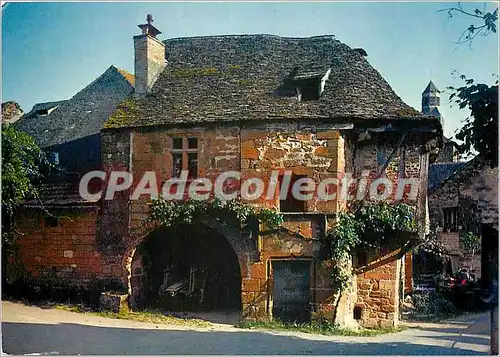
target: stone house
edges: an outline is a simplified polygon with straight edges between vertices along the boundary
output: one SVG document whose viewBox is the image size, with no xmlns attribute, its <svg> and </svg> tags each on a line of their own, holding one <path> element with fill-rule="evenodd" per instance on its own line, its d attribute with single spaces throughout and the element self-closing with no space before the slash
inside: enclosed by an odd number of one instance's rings
<svg viewBox="0 0 500 357">
<path fill-rule="evenodd" d="M 457 143 L 443 136 L 443 145 L 435 162 L 429 166 L 429 178 L 428 183 L 430 230 L 436 232 L 438 241 L 442 242 L 449 254 L 450 259 L 447 267 L 427 256 L 420 257 L 414 261 L 414 272 L 416 283 L 424 285 L 431 284 L 432 277 L 446 268 L 455 272 L 461 268 L 472 268 L 473 272 L 477 278 L 481 278 L 483 269 L 491 260 L 487 255 L 496 250 L 495 243 L 491 241 L 490 234 L 483 234 L 483 230 L 489 227 L 494 230 L 498 230 L 497 207 L 497 169 L 489 168 L 479 156 L 467 162 L 458 160 Z M 422 95 L 422 113 L 433 113 L 443 123 L 443 118 L 439 111 L 440 99 L 440 92 L 431 81 Z M 480 246 L 473 256 L 472 251 L 466 251 L 460 244 L 460 236 L 469 232 L 482 237 Z"/>
<path fill-rule="evenodd" d="M 429 204 L 431 229 L 437 231 L 438 238 L 445 246 L 449 252 L 451 267 L 454 272 L 462 267 L 471 268 L 477 278 L 482 277 L 484 269 L 488 270 L 488 255 L 492 252 L 497 251 L 498 237 L 493 238 L 483 233 L 484 230 L 498 230 L 498 168 L 489 168 L 480 157 L 476 157 L 468 162 L 458 163 L 434 164 L 429 173 L 438 172 L 436 177 L 443 180 L 437 183 L 430 178 Z M 460 235 L 469 232 L 482 237 L 480 246 L 473 257 L 472 252 L 464 250 L 460 244 Z"/>
<path fill-rule="evenodd" d="M 27 113 L 15 123 L 16 128 L 26 132 L 33 137 L 39 146 L 51 155 L 53 161 L 58 164 L 59 169 L 69 172 L 85 173 L 89 170 L 96 169 L 101 167 L 100 131 L 105 121 L 115 110 L 117 105 L 126 98 L 132 95 L 134 88 L 134 76 L 125 71 L 111 65 L 105 72 L 71 98 L 66 100 L 37 104 Z"/>
<path fill-rule="evenodd" d="M 184 227 L 181 231 L 145 223 L 149 214 L 149 200 L 143 197 L 133 201 L 129 196 L 145 172 L 154 170 L 159 184 L 178 175 L 181 169 L 188 170 L 190 179 L 204 178 L 214 181 L 223 172 L 239 171 L 242 179 L 259 178 L 268 184 L 274 171 L 291 171 L 293 180 L 310 177 L 315 182 L 352 173 L 357 178 L 366 170 L 372 179 L 384 174 L 396 187 L 398 178 L 418 179 L 418 195 L 407 202 L 417 208 L 420 239 L 425 233 L 428 164 L 433 160 L 442 134 L 440 121 L 420 113 L 403 102 L 367 60 L 363 49 L 352 49 L 330 36 L 287 38 L 269 35 L 214 36 L 170 39 L 162 42 L 156 37 L 161 33 L 149 22 L 140 26 L 143 33 L 135 37 L 135 95 L 122 102 L 104 124 L 100 133 L 102 168 L 107 174 L 100 187 L 106 188 L 111 171 L 128 171 L 134 176 L 133 185 L 127 190 L 115 193 L 113 200 L 86 200 L 72 195 L 74 187 L 68 187 L 66 197 L 73 198 L 74 219 L 60 219 L 40 227 L 40 218 L 31 213 L 22 220 L 28 230 L 20 239 L 22 264 L 32 275 L 40 278 L 52 274 L 67 284 L 87 284 L 93 279 L 103 279 L 124 286 L 132 308 L 148 307 L 167 299 L 171 308 L 187 309 L 183 299 L 175 306 L 173 297 L 179 290 L 173 285 L 164 286 L 166 280 L 180 271 L 190 288 L 202 279 L 206 292 L 192 308 L 237 309 L 246 318 L 276 318 L 305 320 L 327 318 L 345 326 L 363 325 L 369 327 L 388 327 L 398 324 L 399 299 L 404 273 L 402 261 L 406 251 L 397 246 L 354 257 L 352 263 L 358 270 L 351 276 L 350 287 L 338 300 L 330 281 L 328 263 L 325 258 L 320 239 L 334 222 L 335 213 L 345 209 L 347 202 L 339 196 L 327 201 L 315 197 L 299 203 L 288 194 L 256 199 L 248 203 L 279 210 L 286 220 L 279 230 L 269 231 L 258 225 L 240 231 L 213 223 L 200 232 L 199 227 Z M 199 278 L 196 272 L 207 272 L 206 278 Z M 389 192 L 388 199 L 393 201 L 396 194 Z"/>
<path fill-rule="evenodd" d="M 2 103 L 2 124 L 11 124 L 15 122 L 19 119 L 21 118 L 24 113 L 23 111 L 17 102 L 10 101 Z"/>
</svg>

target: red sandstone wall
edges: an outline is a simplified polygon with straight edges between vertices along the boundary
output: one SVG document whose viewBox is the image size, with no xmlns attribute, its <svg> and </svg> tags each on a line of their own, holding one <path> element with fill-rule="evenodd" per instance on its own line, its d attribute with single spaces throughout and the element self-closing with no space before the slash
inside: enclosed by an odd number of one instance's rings
<svg viewBox="0 0 500 357">
<path fill-rule="evenodd" d="M 17 236 L 17 243 L 19 247 L 19 258 L 27 271 L 34 278 L 52 277 L 60 278 L 69 283 L 81 284 L 96 276 L 121 276 L 121 270 L 111 268 L 103 264 L 102 256 L 96 246 L 96 230 L 97 206 L 83 209 L 79 209 L 70 213 L 66 211 L 55 211 L 54 215 L 66 216 L 70 215 L 71 219 L 61 218 L 57 227 L 46 227 L 43 213 L 39 210 L 31 209 L 23 212 L 18 219 L 20 225 L 18 229 L 22 234 Z"/>
</svg>

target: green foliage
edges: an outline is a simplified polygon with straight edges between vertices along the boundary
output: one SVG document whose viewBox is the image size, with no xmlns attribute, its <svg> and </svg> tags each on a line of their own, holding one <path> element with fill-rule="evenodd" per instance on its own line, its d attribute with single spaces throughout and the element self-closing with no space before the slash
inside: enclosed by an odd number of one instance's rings
<svg viewBox="0 0 500 357">
<path fill-rule="evenodd" d="M 37 193 L 34 183 L 42 177 L 39 168 L 41 163 L 47 162 L 44 152 L 38 146 L 33 139 L 27 134 L 17 130 L 12 125 L 2 125 L 2 162 L 1 166 L 2 176 L 1 180 L 2 186 L 2 213 L 11 216 L 22 200 Z"/>
<path fill-rule="evenodd" d="M 448 87 L 452 92 L 449 99 L 457 103 L 460 109 L 468 108 L 471 113 L 455 137 L 459 140 L 464 142 L 458 149 L 463 154 L 470 153 L 471 149 L 475 150 L 488 161 L 491 167 L 498 167 L 498 80 L 493 86 L 482 83 L 474 84 L 474 80 L 462 75 L 459 77 L 465 81 L 465 85 L 458 88 Z M 475 4 L 473 10 L 464 8 L 460 2 L 456 6 L 439 11 L 446 11 L 451 19 L 456 14 L 467 17 L 473 23 L 463 31 L 457 43 L 461 44 L 467 42 L 472 46 L 472 41 L 480 35 L 485 36 L 497 32 L 498 10 L 498 5 L 494 8 L 487 9 L 486 3 L 481 11 Z"/>
<path fill-rule="evenodd" d="M 471 232 L 461 232 L 460 235 L 460 244 L 461 248 L 467 251 L 478 251 L 481 245 L 481 237 Z"/>
<path fill-rule="evenodd" d="M 473 40 L 478 36 L 485 36 L 491 33 L 497 33 L 498 7 L 497 7 L 491 11 L 486 11 L 486 3 L 481 11 L 475 4 L 474 10 L 466 10 L 459 1 L 457 6 L 440 10 L 440 12 L 446 11 L 449 18 L 453 18 L 455 14 L 465 16 L 471 20 L 477 22 L 468 26 L 461 34 L 457 42 L 459 45 L 468 42 L 470 46 Z"/>
<path fill-rule="evenodd" d="M 426 236 L 423 242 L 416 247 L 415 253 L 421 255 L 426 254 L 424 255 L 429 255 L 438 261 L 443 264 L 446 263 L 449 257 L 449 252 L 444 244 L 439 241 L 435 232 L 431 232 L 430 234 Z"/>
<path fill-rule="evenodd" d="M 491 167 L 498 167 L 498 80 L 494 85 L 490 86 L 482 83 L 474 84 L 474 80 L 461 75 L 460 78 L 465 81 L 465 85 L 457 88 L 453 87 L 448 87 L 452 92 L 450 95 L 450 101 L 457 103 L 460 109 L 468 108 L 471 114 L 465 121 L 464 126 L 460 129 L 456 135 L 457 139 L 464 142 L 459 148 L 460 153 L 467 153 L 474 149 L 488 161 Z"/>
<path fill-rule="evenodd" d="M 350 274 L 346 267 L 345 263 L 354 249 L 358 247 L 368 248 L 388 246 L 389 241 L 402 232 L 416 232 L 416 222 L 414 216 L 414 208 L 405 204 L 390 204 L 386 202 L 375 204 L 360 204 L 356 209 L 339 213 L 337 217 L 337 221 L 334 227 L 326 233 L 325 241 L 328 252 L 329 258 L 332 264 L 331 277 L 335 288 L 339 291 L 344 290 L 347 286 L 349 280 Z"/>
<path fill-rule="evenodd" d="M 209 223 L 216 220 L 222 223 L 239 227 L 243 224 L 247 223 L 249 219 L 256 218 L 270 229 L 277 228 L 283 223 L 283 219 L 282 215 L 269 209 L 256 207 L 243 203 L 239 200 L 234 200 L 224 201 L 216 199 L 203 201 L 197 200 L 169 201 L 162 199 L 154 200 L 151 205 L 151 211 L 147 221 L 154 222 L 160 222 L 166 227 L 176 226 L 184 224 L 200 224 Z"/>
<path fill-rule="evenodd" d="M 215 68 L 211 67 L 207 67 L 205 68 L 185 68 L 177 69 L 172 71 L 173 76 L 177 78 L 190 78 L 204 76 L 212 76 L 217 74 L 220 72 Z"/>
<path fill-rule="evenodd" d="M 103 126 L 105 128 L 113 128 L 127 126 L 131 123 L 133 118 L 139 117 L 139 113 L 138 106 L 136 100 L 132 98 L 133 99 L 127 99 L 119 103 L 115 111 L 108 119 Z"/>
<path fill-rule="evenodd" d="M 420 292 L 412 295 L 413 307 L 414 307 L 413 316 L 423 318 L 439 319 L 450 316 L 458 314 L 459 311 L 452 302 L 446 299 L 441 293 L 435 292 Z"/>
<path fill-rule="evenodd" d="M 6 124 L 2 124 L 2 156 L 1 169 L 2 175 L 1 179 L 2 191 L 2 244 L 4 253 L 13 254 L 15 250 L 13 244 L 15 238 L 14 229 L 14 213 L 23 200 L 32 197 L 37 197 L 38 193 L 35 183 L 39 182 L 42 175 L 40 168 L 43 165 L 49 167 L 48 161 L 44 153 L 29 135 L 16 129 L 12 125 Z"/>
<path fill-rule="evenodd" d="M 406 327 L 402 325 L 395 328 L 379 329 L 363 329 L 355 330 L 344 328 L 342 328 L 328 320 L 308 323 L 285 323 L 278 320 L 274 320 L 272 321 L 242 321 L 235 325 L 237 328 L 274 330 L 295 331 L 314 334 L 346 336 L 375 336 L 388 333 L 393 333 L 402 331 L 406 329 Z"/>
</svg>

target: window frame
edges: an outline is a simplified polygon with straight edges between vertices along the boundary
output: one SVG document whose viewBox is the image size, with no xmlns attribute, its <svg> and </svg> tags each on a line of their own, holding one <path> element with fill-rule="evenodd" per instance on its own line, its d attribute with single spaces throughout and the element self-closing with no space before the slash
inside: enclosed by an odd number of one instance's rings
<svg viewBox="0 0 500 357">
<path fill-rule="evenodd" d="M 171 147 L 170 152 L 172 156 L 172 170 L 171 172 L 172 178 L 177 178 L 181 176 L 176 176 L 175 169 L 175 156 L 181 154 L 181 173 L 184 169 L 189 171 L 189 154 L 196 154 L 196 171 L 194 176 L 188 176 L 188 181 L 194 180 L 198 178 L 199 170 L 199 144 L 200 142 L 199 137 L 195 136 L 187 135 L 172 135 L 172 143 Z M 182 139 L 182 149 L 174 149 L 174 140 L 180 138 Z M 189 148 L 189 139 L 193 139 L 193 138 L 197 140 L 197 148 Z"/>
<path fill-rule="evenodd" d="M 297 180 L 309 177 L 305 175 L 298 175 L 292 173 L 290 177 L 290 183 L 288 189 L 287 198 L 284 200 L 281 199 L 281 190 L 283 179 L 286 176 L 283 174 L 279 175 L 278 182 L 279 185 L 277 190 L 278 194 L 278 208 L 280 213 L 304 213 L 308 212 L 308 208 L 307 201 L 303 201 L 295 199 L 292 194 L 293 186 Z M 288 210 L 283 210 L 283 206 L 282 202 L 288 202 L 285 206 Z M 288 208 L 292 207 L 295 209 L 291 210 Z M 301 207 L 299 208 L 299 202 Z"/>
<path fill-rule="evenodd" d="M 442 207 L 443 219 L 443 231 L 448 232 L 458 232 L 460 224 L 459 219 L 460 221 L 460 216 L 459 207 L 457 206 L 450 206 L 446 207 Z"/>
</svg>

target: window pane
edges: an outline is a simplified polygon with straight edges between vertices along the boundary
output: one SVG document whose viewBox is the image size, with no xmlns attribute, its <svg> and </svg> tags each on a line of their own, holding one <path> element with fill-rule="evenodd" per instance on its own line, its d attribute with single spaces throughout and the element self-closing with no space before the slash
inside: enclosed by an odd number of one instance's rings
<svg viewBox="0 0 500 357">
<path fill-rule="evenodd" d="M 444 230 L 454 232 L 458 230 L 459 221 L 458 212 L 458 207 L 445 207 L 447 208 L 443 208 L 444 224 Z"/>
<path fill-rule="evenodd" d="M 307 207 L 306 202 L 295 198 L 292 193 L 293 186 L 296 181 L 301 178 L 306 176 L 292 175 L 288 189 L 287 195 L 285 199 L 281 199 L 281 193 L 280 196 L 280 212 L 307 212 Z M 282 187 L 283 176 L 280 176 L 279 181 L 279 187 Z"/>
<path fill-rule="evenodd" d="M 194 149 L 198 148 L 198 139 L 194 137 L 190 137 L 192 138 L 188 138 L 188 149 Z"/>
<path fill-rule="evenodd" d="M 197 153 L 188 153 L 188 168 L 189 172 L 188 174 L 188 178 L 197 178 L 198 162 Z"/>
<path fill-rule="evenodd" d="M 173 156 L 173 169 L 172 176 L 175 177 L 180 177 L 182 168 L 182 153 L 174 153 Z"/>
<path fill-rule="evenodd" d="M 183 141 L 181 136 L 180 138 L 173 138 L 173 149 L 181 149 L 183 148 L 182 141 Z"/>
</svg>

